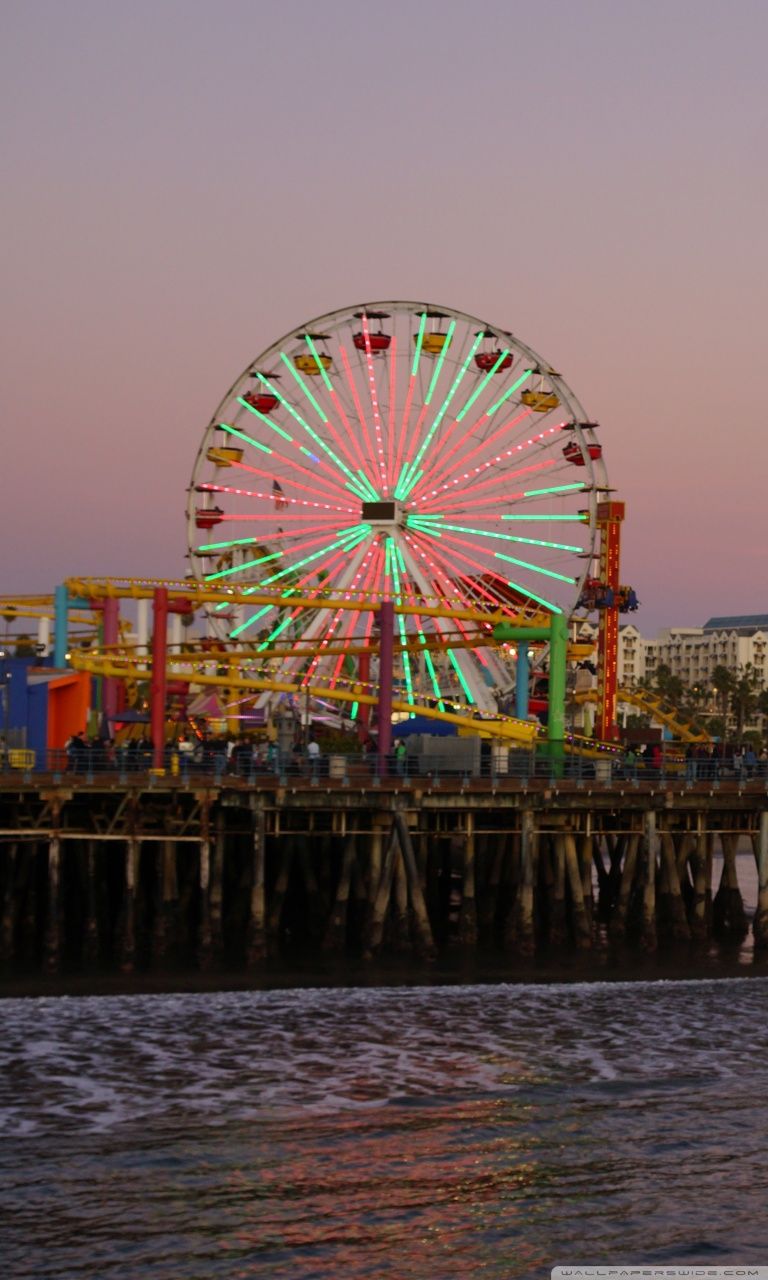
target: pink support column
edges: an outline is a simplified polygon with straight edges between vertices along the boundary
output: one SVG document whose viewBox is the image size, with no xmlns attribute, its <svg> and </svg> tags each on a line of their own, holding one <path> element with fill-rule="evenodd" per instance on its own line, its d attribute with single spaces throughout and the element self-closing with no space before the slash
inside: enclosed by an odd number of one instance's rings
<svg viewBox="0 0 768 1280">
<path fill-rule="evenodd" d="M 153 601 L 152 674 L 150 697 L 150 711 L 151 733 L 153 745 L 153 766 L 158 769 L 163 767 L 165 747 L 165 732 L 167 633 L 168 603 L 168 588 L 161 587 L 154 590 Z"/>
<path fill-rule="evenodd" d="M 105 598 L 103 605 L 103 642 L 108 651 L 119 643 L 119 600 L 115 598 Z M 117 711 L 118 689 L 118 680 L 114 677 L 105 677 L 103 688 L 103 713 L 109 723 L 115 719 Z"/>
<path fill-rule="evenodd" d="M 378 724 L 378 762 L 380 774 L 386 774 L 387 759 L 390 753 L 392 738 L 392 699 L 394 672 L 393 652 L 394 630 L 394 604 L 390 601 L 382 601 L 379 613 L 380 641 L 379 697 L 377 706 Z"/>
</svg>

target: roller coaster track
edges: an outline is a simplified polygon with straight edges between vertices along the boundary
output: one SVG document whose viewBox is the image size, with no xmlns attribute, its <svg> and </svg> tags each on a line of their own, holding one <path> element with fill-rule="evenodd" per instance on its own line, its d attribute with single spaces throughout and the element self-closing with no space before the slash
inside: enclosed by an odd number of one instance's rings
<svg viewBox="0 0 768 1280">
<path fill-rule="evenodd" d="M 660 695 L 645 689 L 619 687 L 617 695 L 617 701 L 635 706 L 649 715 L 658 723 L 669 729 L 679 741 L 691 743 L 704 743 L 710 740 L 709 735 L 699 726 L 688 720 L 674 704 Z M 597 690 L 589 690 L 575 694 L 575 702 L 580 703 L 597 703 Z"/>
</svg>

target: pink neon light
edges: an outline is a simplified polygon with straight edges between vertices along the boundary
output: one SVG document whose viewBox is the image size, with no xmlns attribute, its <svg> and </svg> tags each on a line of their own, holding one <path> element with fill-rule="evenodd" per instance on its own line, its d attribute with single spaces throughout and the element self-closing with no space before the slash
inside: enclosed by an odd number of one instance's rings
<svg viewBox="0 0 768 1280">
<path fill-rule="evenodd" d="M 367 317 L 363 312 L 361 323 L 365 346 L 366 358 L 368 370 L 368 381 L 374 420 L 374 428 L 376 437 L 377 459 L 381 482 L 384 494 L 388 492 L 388 487 L 381 421 L 369 329 Z"/>
<path fill-rule="evenodd" d="M 326 495 L 323 491 L 323 483 L 314 471 L 308 471 L 306 467 L 298 466 L 298 463 L 290 461 L 284 458 L 285 465 L 312 477 L 316 483 L 310 485 L 301 483 L 301 480 L 294 479 L 293 470 L 291 476 L 291 489 L 301 489 L 306 493 L 316 493 L 320 491 L 320 497 L 335 497 L 335 493 Z M 261 467 L 252 467 L 246 462 L 232 462 L 229 466 L 237 466 L 239 471 L 245 471 L 254 476 L 262 476 L 266 480 L 274 480 L 274 471 L 266 471 Z M 348 491 L 343 497 L 348 498 Z"/>
<path fill-rule="evenodd" d="M 433 510 L 441 514 L 451 511 L 461 511 L 466 507 L 480 505 L 509 504 L 512 500 L 521 498 L 522 494 L 508 494 L 502 489 L 499 497 L 493 497 L 494 487 L 521 476 L 542 471 L 554 466 L 560 469 L 559 459 L 546 459 L 509 473 L 502 473 L 474 483 L 471 476 L 458 478 L 467 481 L 467 494 L 476 494 L 482 489 L 491 491 L 485 493 L 482 498 L 471 500 L 459 499 L 455 502 L 445 502 L 441 495 L 422 499 L 423 506 L 419 507 L 419 513 L 425 515 L 431 514 Z M 472 519 L 480 519 L 478 515 Z"/>
<path fill-rule="evenodd" d="M 392 472 L 393 483 L 396 483 L 400 475 L 403 446 L 405 442 L 405 433 L 408 420 L 409 422 L 412 403 L 416 382 L 416 376 L 412 374 L 410 377 L 409 385 L 404 408 L 397 448 L 397 454 L 394 471 Z"/>
<path fill-rule="evenodd" d="M 373 460 L 375 452 L 369 433 L 368 428 L 355 384 L 349 359 L 344 347 L 340 345 L 339 348 L 346 376 L 366 444 Z M 368 477 L 375 489 L 377 484 L 375 471 L 371 473 L 368 464 L 364 464 L 362 470 Z"/>
<path fill-rule="evenodd" d="M 471 432 L 455 444 L 451 450 L 441 456 L 429 475 L 425 474 L 421 479 L 417 488 L 420 493 L 429 485 L 435 483 L 446 475 L 451 474 L 457 468 L 448 466 L 449 461 L 463 445 L 471 442 L 473 438 L 475 427 Z M 526 409 L 516 417 L 501 426 L 489 437 L 481 441 L 455 465 L 459 467 L 466 464 L 469 460 L 480 452 L 488 450 L 496 440 L 502 437 L 526 418 L 532 415 L 532 411 Z M 482 425 L 482 419 L 479 419 L 477 426 Z"/>
<path fill-rule="evenodd" d="M 341 418 L 350 439 L 351 440 L 357 454 L 357 459 L 353 464 L 357 470 L 358 464 L 360 469 L 365 470 L 365 462 L 356 433 L 352 429 L 338 394 L 333 388 L 329 393 L 334 404 Z"/>
<path fill-rule="evenodd" d="M 511 448 L 467 472 L 462 475 L 457 475 L 452 481 L 447 481 L 439 486 L 437 490 L 431 490 L 429 495 L 430 499 L 436 498 L 441 491 L 449 490 L 454 486 L 475 478 L 485 471 L 526 448 L 528 445 L 520 445 Z M 552 460 L 544 460 L 523 470 L 538 470 L 553 465 Z M 489 480 L 472 485 L 472 491 L 476 492 L 487 484 L 497 483 L 497 478 L 493 477 Z M 519 468 L 513 475 L 524 474 Z"/>
<path fill-rule="evenodd" d="M 455 625 L 465 639 L 471 639 L 462 620 L 454 619 Z M 471 650 L 474 653 L 481 665 L 488 665 L 485 657 L 479 649 L 475 648 Z M 439 574 L 447 581 L 453 590 L 459 585 L 444 573 Z M 436 629 L 444 637 L 442 622 L 436 618 L 434 620 Z M 437 565 L 433 564 L 433 568 L 437 569 Z M 462 599 L 466 603 L 466 596 Z M 482 572 L 488 572 L 484 568 Z"/>
<path fill-rule="evenodd" d="M 197 488 L 210 492 L 231 494 L 262 499 L 273 502 L 275 497 L 274 491 L 268 492 L 253 491 L 241 489 L 231 486 L 216 485 L 211 483 L 201 483 Z M 357 515 L 359 509 L 341 507 L 326 503 L 315 502 L 297 498 L 289 497 L 282 495 L 282 502 L 287 505 L 297 505 L 309 506 L 342 513 Z"/>
<path fill-rule="evenodd" d="M 393 463 L 394 455 L 394 425 L 396 402 L 396 373 L 397 369 L 396 362 L 396 336 L 393 334 L 389 350 L 390 371 L 389 394 L 388 439 L 388 473 L 392 485 L 397 481 Z"/>
</svg>

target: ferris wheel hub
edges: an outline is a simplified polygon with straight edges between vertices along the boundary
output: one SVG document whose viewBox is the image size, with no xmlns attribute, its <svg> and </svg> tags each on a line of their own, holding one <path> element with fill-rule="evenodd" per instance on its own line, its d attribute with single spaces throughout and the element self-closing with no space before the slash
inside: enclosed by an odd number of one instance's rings
<svg viewBox="0 0 768 1280">
<path fill-rule="evenodd" d="M 372 530 L 376 532 L 405 528 L 406 522 L 406 510 L 404 504 L 397 500 L 384 500 L 373 502 L 363 502 L 361 506 L 361 520 L 371 526 Z"/>
</svg>

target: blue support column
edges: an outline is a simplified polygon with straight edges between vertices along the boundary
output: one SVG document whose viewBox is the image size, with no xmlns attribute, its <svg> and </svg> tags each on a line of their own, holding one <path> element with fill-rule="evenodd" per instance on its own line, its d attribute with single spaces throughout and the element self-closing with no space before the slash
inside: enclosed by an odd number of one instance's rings
<svg viewBox="0 0 768 1280">
<path fill-rule="evenodd" d="M 69 603 L 67 586 L 62 584 L 55 588 L 54 646 L 54 666 L 61 669 L 67 665 L 66 656 L 68 649 L 68 613 Z"/>
<path fill-rule="evenodd" d="M 517 646 L 516 682 L 515 691 L 515 713 L 518 719 L 527 719 L 529 712 L 529 676 L 530 670 L 529 651 L 526 643 L 521 641 Z"/>
</svg>

